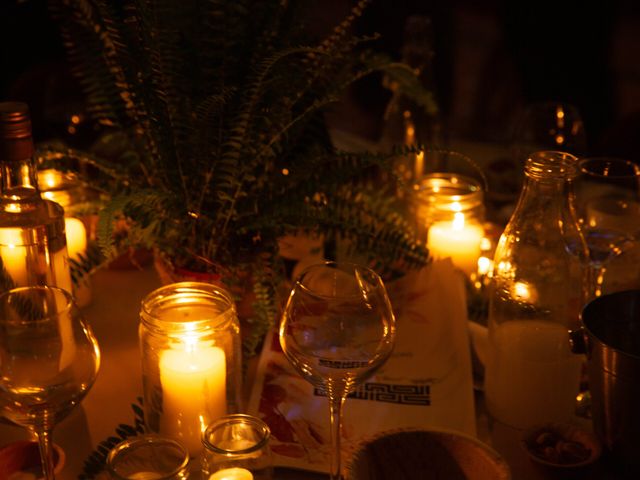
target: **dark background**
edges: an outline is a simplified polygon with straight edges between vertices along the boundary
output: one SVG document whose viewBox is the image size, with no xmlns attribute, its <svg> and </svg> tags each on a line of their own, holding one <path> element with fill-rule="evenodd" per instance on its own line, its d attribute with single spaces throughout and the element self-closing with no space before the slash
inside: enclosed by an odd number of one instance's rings
<svg viewBox="0 0 640 480">
<path fill-rule="evenodd" d="M 607 153 L 640 160 L 640 14 L 633 1 L 594 2 L 538 1 L 533 2 L 503 1 L 476 2 L 466 1 L 374 0 L 354 27 L 359 34 L 381 33 L 382 39 L 374 47 L 399 58 L 405 18 L 412 14 L 426 14 L 432 18 L 434 27 L 434 74 L 437 98 L 449 136 L 482 141 L 508 142 L 514 119 L 527 104 L 543 100 L 561 101 L 575 105 L 583 116 L 591 153 Z M 92 129 L 89 122 L 80 122 L 74 135 L 68 132 L 70 114 L 82 113 L 82 96 L 66 65 L 64 50 L 55 25 L 50 21 L 45 0 L 3 0 L 0 4 L 0 99 L 26 100 L 32 109 L 35 139 L 41 140 L 63 136 L 82 144 L 90 141 Z M 380 135 L 382 114 L 390 95 L 376 77 L 361 84 L 351 92 L 350 105 L 342 127 L 374 140 Z M 347 0 L 317 1 L 310 25 L 319 31 L 342 17 L 352 3 Z"/>
</svg>

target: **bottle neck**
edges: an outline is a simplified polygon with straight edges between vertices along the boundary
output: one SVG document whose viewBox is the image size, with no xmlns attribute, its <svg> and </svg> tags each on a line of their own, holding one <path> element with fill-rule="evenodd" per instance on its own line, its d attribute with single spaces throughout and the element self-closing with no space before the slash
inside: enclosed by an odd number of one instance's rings
<svg viewBox="0 0 640 480">
<path fill-rule="evenodd" d="M 523 187 L 519 202 L 520 210 L 532 208 L 541 212 L 546 216 L 558 214 L 561 209 L 572 208 L 573 198 L 573 180 L 577 174 L 577 158 L 567 153 L 549 151 L 547 152 L 536 152 L 529 157 L 525 165 L 525 174 Z"/>
<path fill-rule="evenodd" d="M 0 159 L 1 178 L 0 183 L 0 196 L 4 202 L 8 201 L 13 202 L 28 201 L 40 197 L 37 180 L 37 172 L 34 159 L 31 157 L 26 158 L 14 159 L 7 160 Z"/>
<path fill-rule="evenodd" d="M 39 198 L 39 193 L 37 181 L 37 172 L 34 157 L 34 149 L 28 105 L 18 102 L 1 102 L 0 108 L 0 199 L 4 204 L 8 202 L 12 204 L 28 201 Z"/>
</svg>

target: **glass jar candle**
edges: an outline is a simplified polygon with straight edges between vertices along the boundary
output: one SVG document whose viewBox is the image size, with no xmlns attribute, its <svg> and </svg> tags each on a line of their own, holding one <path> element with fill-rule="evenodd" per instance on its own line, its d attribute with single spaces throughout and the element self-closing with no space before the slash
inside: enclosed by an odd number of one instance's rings
<svg viewBox="0 0 640 480">
<path fill-rule="evenodd" d="M 201 436 L 208 424 L 221 417 L 241 410 L 241 352 L 240 329 L 235 306 L 231 296 L 227 291 L 216 285 L 197 282 L 181 282 L 162 287 L 149 294 L 142 303 L 139 333 L 142 361 L 145 419 L 148 430 L 172 438 L 186 446 L 191 456 L 197 456 L 202 450 Z"/>
<path fill-rule="evenodd" d="M 189 461 L 189 454 L 184 446 L 173 440 L 155 435 L 145 435 L 126 439 L 114 447 L 107 456 L 106 464 L 109 477 L 114 480 L 185 480 L 190 477 L 188 467 Z"/>
<path fill-rule="evenodd" d="M 98 191 L 82 183 L 74 173 L 61 171 L 51 168 L 38 170 L 38 183 L 43 198 L 56 202 L 64 208 L 65 216 L 65 232 L 69 259 L 80 263 L 87 252 L 88 242 L 95 237 L 95 227 L 97 220 L 97 215 L 90 216 L 86 213 L 92 209 L 91 203 L 96 201 L 99 197 Z M 73 287 L 73 293 L 77 304 L 81 307 L 88 305 L 91 301 L 92 294 L 89 275 L 85 275 L 81 278 L 76 278 Z"/>
<path fill-rule="evenodd" d="M 82 184 L 74 173 L 64 172 L 53 169 L 38 170 L 38 184 L 44 198 L 54 201 L 63 207 L 65 211 L 65 222 L 68 250 L 70 258 L 78 259 L 79 254 L 84 254 L 87 247 L 87 240 L 90 234 L 87 228 L 87 221 L 81 216 L 87 209 L 88 203 L 97 199 L 99 195 L 96 191 Z"/>
<path fill-rule="evenodd" d="M 481 253 L 481 243 L 484 236 L 483 224 L 484 220 L 484 195 L 481 183 L 473 178 L 453 173 L 432 173 L 423 176 L 415 185 L 416 212 L 418 224 L 418 233 L 425 239 L 431 255 L 435 259 L 451 257 L 454 265 L 468 275 L 477 271 L 477 263 Z"/>
<path fill-rule="evenodd" d="M 272 462 L 272 455 L 269 445 L 270 431 L 266 423 L 256 417 L 243 414 L 237 414 L 223 417 L 209 425 L 204 433 L 203 438 L 204 451 L 202 455 L 202 480 L 271 480 L 273 473 Z"/>
</svg>

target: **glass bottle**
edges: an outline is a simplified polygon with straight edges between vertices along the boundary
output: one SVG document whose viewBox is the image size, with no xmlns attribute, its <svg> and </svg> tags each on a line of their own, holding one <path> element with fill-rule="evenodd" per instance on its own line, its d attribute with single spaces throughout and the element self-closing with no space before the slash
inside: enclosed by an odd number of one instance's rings
<svg viewBox="0 0 640 480">
<path fill-rule="evenodd" d="M 36 165 L 28 106 L 20 102 L 1 102 L 0 107 L 0 234 L 0 288 L 7 289 L 17 286 L 44 285 L 55 286 L 71 292 L 72 287 L 65 233 L 64 210 L 59 204 L 41 197 L 38 187 Z"/>
<path fill-rule="evenodd" d="M 531 154 L 525 165 L 525 180 L 517 206 L 498 243 L 495 254 L 489 302 L 489 338 L 485 376 L 485 394 L 488 411 L 494 419 L 516 428 L 526 428 L 546 422 L 562 422 L 570 419 L 575 409 L 582 359 L 570 351 L 568 329 L 577 326 L 581 307 L 586 298 L 586 260 L 589 255 L 575 214 L 572 184 L 577 172 L 577 158 L 567 153 L 545 151 Z"/>
<path fill-rule="evenodd" d="M 434 64 L 433 35 L 433 29 L 430 17 L 418 15 L 408 17 L 405 24 L 402 51 L 402 61 L 415 70 L 423 86 L 427 91 L 432 93 L 432 104 L 430 109 L 418 104 L 406 95 L 402 93 L 395 82 L 385 79 L 385 86 L 392 91 L 392 96 L 386 108 L 384 116 L 384 128 L 380 142 L 382 150 L 389 151 L 395 146 L 406 145 L 410 146 L 419 144 L 429 148 L 434 148 L 442 145 L 442 126 L 438 111 L 436 99 L 436 89 L 433 68 Z M 415 154 L 401 158 L 397 161 L 395 166 L 397 173 L 407 180 L 414 178 L 415 165 L 421 161 Z"/>
<path fill-rule="evenodd" d="M 208 424 L 221 417 L 242 410 L 241 398 L 242 378 L 240 338 L 240 328 L 235 305 L 229 292 L 213 284 L 197 282 L 181 282 L 162 287 L 152 292 L 143 300 L 140 315 L 139 336 L 141 353 L 146 427 L 151 432 L 174 439 L 185 446 L 192 457 L 198 456 L 203 448 L 201 440 L 204 431 Z"/>
</svg>

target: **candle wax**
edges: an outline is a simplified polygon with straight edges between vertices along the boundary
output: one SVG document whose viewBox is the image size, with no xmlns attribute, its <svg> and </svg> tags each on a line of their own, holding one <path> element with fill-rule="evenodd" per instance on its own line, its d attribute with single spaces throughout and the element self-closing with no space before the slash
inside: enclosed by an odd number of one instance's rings
<svg viewBox="0 0 640 480">
<path fill-rule="evenodd" d="M 248 470 L 243 468 L 239 468 L 231 468 L 220 470 L 212 474 L 209 478 L 209 480 L 253 480 L 253 474 Z"/>
<path fill-rule="evenodd" d="M 226 414 L 226 361 L 224 351 L 220 348 L 186 337 L 183 344 L 175 346 L 161 353 L 159 366 L 162 389 L 162 402 L 163 414 L 161 418 L 160 433 L 170 436 L 180 442 L 188 449 L 191 456 L 195 456 L 202 450 L 201 435 L 209 422 Z"/>
<path fill-rule="evenodd" d="M 430 226 L 428 233 L 428 240 L 427 245 L 432 255 L 437 258 L 442 258 L 451 257 L 455 266 L 459 268 L 468 275 L 477 270 L 477 262 L 481 252 L 480 246 L 484 234 L 482 229 L 479 225 L 469 224 L 460 221 L 457 218 L 452 221 L 439 221 Z"/>
<path fill-rule="evenodd" d="M 4 228 L 0 230 L 0 255 L 3 261 L 4 267 L 16 286 L 24 286 L 28 285 L 27 259 L 27 246 L 24 247 L 20 228 Z"/>
<path fill-rule="evenodd" d="M 127 475 L 127 478 L 131 480 L 153 480 L 160 479 L 164 478 L 163 474 L 158 473 L 150 471 L 142 471 Z"/>
<path fill-rule="evenodd" d="M 68 253 L 70 259 L 79 260 L 79 254 L 84 254 L 87 246 L 87 241 L 86 230 L 82 221 L 76 218 L 65 218 L 65 224 L 66 236 Z"/>
</svg>

